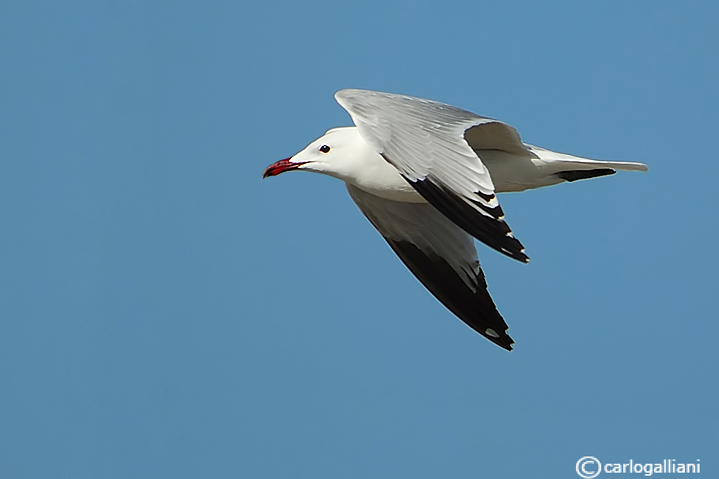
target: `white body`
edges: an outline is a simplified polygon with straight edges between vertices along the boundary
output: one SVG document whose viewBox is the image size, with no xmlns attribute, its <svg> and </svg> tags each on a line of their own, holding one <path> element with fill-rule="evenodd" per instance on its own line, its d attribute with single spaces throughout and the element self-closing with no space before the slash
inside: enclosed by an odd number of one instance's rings
<svg viewBox="0 0 719 479">
<path fill-rule="evenodd" d="M 330 130 L 291 158 L 292 162 L 308 162 L 298 168 L 332 176 L 372 194 L 383 198 L 407 202 L 422 203 L 427 202 L 402 176 L 397 169 L 386 160 L 363 138 L 356 127 L 339 127 Z M 621 170 L 646 171 L 646 166 L 640 163 L 593 160 L 561 153 L 530 145 L 524 145 L 537 157 L 523 156 L 515 153 L 491 149 L 475 150 L 488 170 L 496 193 L 516 192 L 558 184 L 566 181 L 554 175 L 565 170 L 590 170 L 598 168 L 611 168 Z M 320 153 L 319 147 L 327 144 L 332 148 L 328 154 Z"/>
</svg>

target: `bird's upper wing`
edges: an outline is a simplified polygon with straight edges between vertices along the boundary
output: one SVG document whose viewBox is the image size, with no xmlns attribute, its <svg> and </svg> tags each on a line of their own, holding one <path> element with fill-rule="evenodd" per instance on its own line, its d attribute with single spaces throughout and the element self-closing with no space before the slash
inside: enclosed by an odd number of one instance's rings
<svg viewBox="0 0 719 479">
<path fill-rule="evenodd" d="M 484 274 L 480 267 L 472 237 L 461 229 L 428 203 L 408 203 L 380 198 L 348 184 L 347 188 L 352 198 L 363 213 L 381 234 L 404 263 L 427 289 L 443 304 L 468 325 L 491 341 L 510 351 L 513 340 L 507 335 L 508 326 L 501 316 L 488 292 Z"/>
<path fill-rule="evenodd" d="M 504 218 L 504 214 L 495 195 L 494 186 L 488 170 L 474 150 L 497 149 L 531 156 L 514 128 L 504 123 L 438 102 L 401 95 L 362 90 L 349 89 L 340 91 L 334 96 L 339 104 L 348 111 L 363 138 L 385 158 L 430 203 L 466 232 L 490 246 L 511 257 L 524 262 L 528 261 L 521 243 L 514 237 Z"/>
</svg>

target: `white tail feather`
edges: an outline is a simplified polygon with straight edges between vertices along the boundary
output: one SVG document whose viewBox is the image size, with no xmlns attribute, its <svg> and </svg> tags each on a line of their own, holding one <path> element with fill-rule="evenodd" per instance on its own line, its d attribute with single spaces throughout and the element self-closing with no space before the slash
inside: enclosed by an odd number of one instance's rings
<svg viewBox="0 0 719 479">
<path fill-rule="evenodd" d="M 551 163 L 557 162 L 557 171 L 568 169 L 587 170 L 598 168 L 610 168 L 625 171 L 648 171 L 647 165 L 637 162 L 626 162 L 597 160 L 561 153 L 530 145 L 525 145 L 541 159 Z"/>
</svg>

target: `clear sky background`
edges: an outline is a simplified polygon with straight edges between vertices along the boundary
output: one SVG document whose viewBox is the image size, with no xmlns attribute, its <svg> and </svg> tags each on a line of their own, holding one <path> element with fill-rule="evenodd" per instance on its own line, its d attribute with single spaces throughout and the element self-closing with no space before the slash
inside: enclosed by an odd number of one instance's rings
<svg viewBox="0 0 719 479">
<path fill-rule="evenodd" d="M 0 477 L 78 479 L 238 477 L 572 478 L 578 458 L 591 454 L 605 462 L 702 461 L 702 477 L 719 477 L 719 354 L 716 155 L 719 102 L 719 5 L 715 2 L 386 2 L 98 2 L 1 2 L 0 16 Z M 588 157 L 646 162 L 651 169 L 500 197 L 509 223 L 533 260 L 524 266 L 478 244 L 491 292 L 517 344 L 511 354 L 490 343 L 450 314 L 413 278 L 352 203 L 339 180 L 295 172 L 262 181 L 265 166 L 295 153 L 329 128 L 352 122 L 331 95 L 346 87 L 376 89 L 436 99 L 512 123 L 528 143 Z"/>
</svg>

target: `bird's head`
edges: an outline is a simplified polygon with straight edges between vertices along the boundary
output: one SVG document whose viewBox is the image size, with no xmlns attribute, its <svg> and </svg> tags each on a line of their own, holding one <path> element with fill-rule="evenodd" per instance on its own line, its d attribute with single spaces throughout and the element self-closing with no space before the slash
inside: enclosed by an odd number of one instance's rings
<svg viewBox="0 0 719 479">
<path fill-rule="evenodd" d="M 359 159 L 363 149 L 367 148 L 355 127 L 332 128 L 321 137 L 311 143 L 304 149 L 290 158 L 281 160 L 267 167 L 262 174 L 264 178 L 278 175 L 287 171 L 298 170 L 305 170 L 329 175 L 343 180 L 352 175 L 354 169 L 360 166 Z"/>
</svg>

